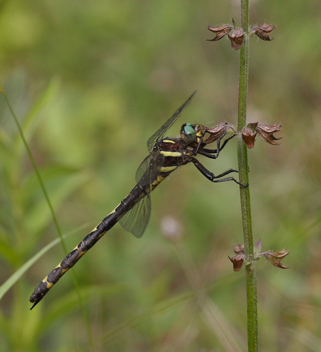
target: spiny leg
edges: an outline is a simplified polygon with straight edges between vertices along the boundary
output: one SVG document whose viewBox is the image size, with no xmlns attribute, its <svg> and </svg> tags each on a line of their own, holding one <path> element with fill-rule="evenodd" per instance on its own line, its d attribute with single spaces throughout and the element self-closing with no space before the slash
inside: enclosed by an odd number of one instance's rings
<svg viewBox="0 0 321 352">
<path fill-rule="evenodd" d="M 232 177 L 221 178 L 229 174 L 234 172 L 238 173 L 238 171 L 234 169 L 230 169 L 216 176 L 211 172 L 195 158 L 192 158 L 192 162 L 201 173 L 208 179 L 212 182 L 217 183 L 222 182 L 233 181 L 239 185 L 245 187 L 248 185 L 244 185 Z"/>
<path fill-rule="evenodd" d="M 220 146 L 221 139 L 218 139 L 217 143 L 218 147 L 217 149 L 210 149 L 204 148 L 197 153 L 205 156 L 209 158 L 216 159 L 219 155 L 220 151 L 223 150 L 223 149 L 228 142 L 230 140 L 236 136 L 234 135 L 231 136 L 225 140 L 224 141 L 222 146 Z"/>
</svg>

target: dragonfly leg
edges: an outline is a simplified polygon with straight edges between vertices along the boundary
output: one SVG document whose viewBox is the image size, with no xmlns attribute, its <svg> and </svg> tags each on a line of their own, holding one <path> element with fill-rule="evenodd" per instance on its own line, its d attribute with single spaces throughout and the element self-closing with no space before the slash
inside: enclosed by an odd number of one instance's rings
<svg viewBox="0 0 321 352">
<path fill-rule="evenodd" d="M 195 158 L 192 158 L 192 162 L 201 173 L 208 179 L 212 182 L 217 183 L 222 182 L 233 181 L 239 185 L 245 187 L 248 185 L 244 185 L 239 182 L 235 178 L 231 177 L 221 178 L 223 177 L 234 172 L 238 173 L 238 171 L 233 169 L 230 169 L 216 176 L 211 172 Z"/>
<path fill-rule="evenodd" d="M 193 155 L 196 156 L 199 151 L 199 149 L 201 146 L 204 136 L 203 135 L 200 139 L 200 140 L 196 149 Z"/>
<path fill-rule="evenodd" d="M 217 144 L 217 149 L 211 149 L 203 148 L 202 150 L 198 151 L 198 154 L 204 155 L 204 156 L 212 159 L 216 159 L 219 155 L 220 151 L 223 150 L 223 149 L 229 140 L 235 137 L 235 135 L 232 135 L 232 136 L 228 138 L 223 142 L 222 146 L 220 146 L 221 139 L 218 139 Z"/>
</svg>

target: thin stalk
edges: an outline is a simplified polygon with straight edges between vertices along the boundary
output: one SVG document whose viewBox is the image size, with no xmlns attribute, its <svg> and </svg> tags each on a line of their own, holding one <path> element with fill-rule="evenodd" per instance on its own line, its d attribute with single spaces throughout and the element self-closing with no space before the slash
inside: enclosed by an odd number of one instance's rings
<svg viewBox="0 0 321 352">
<path fill-rule="evenodd" d="M 242 219 L 245 252 L 246 256 L 250 260 L 246 266 L 246 278 L 247 300 L 247 319 L 248 341 L 248 352 L 258 352 L 258 330 L 257 307 L 256 267 L 250 262 L 254 252 L 253 245 L 252 224 L 251 215 L 250 192 L 249 181 L 247 148 L 243 142 L 241 136 L 242 130 L 246 125 L 247 98 L 248 92 L 249 60 L 249 41 L 247 35 L 249 28 L 249 0 L 241 0 L 241 25 L 245 35 L 245 40 L 240 50 L 239 86 L 238 115 L 238 130 L 239 134 L 238 143 L 238 162 L 240 182 L 243 184 L 248 184 L 248 187 L 240 187 L 240 195 Z"/>
<path fill-rule="evenodd" d="M 54 223 L 57 231 L 65 253 L 67 256 L 68 252 L 65 243 L 54 209 L 47 191 L 36 163 L 33 157 L 32 153 L 26 140 L 22 129 L 8 98 L 5 92 L 0 85 L 0 91 L 3 95 L 6 103 L 17 126 L 20 135 L 32 165 L 45 198 L 47 203 Z M 83 304 L 78 282 L 75 274 L 72 269 L 73 278 L 77 293 L 80 306 L 85 320 L 87 331 L 91 346 L 94 351 L 94 344 L 88 318 L 85 310 Z"/>
</svg>

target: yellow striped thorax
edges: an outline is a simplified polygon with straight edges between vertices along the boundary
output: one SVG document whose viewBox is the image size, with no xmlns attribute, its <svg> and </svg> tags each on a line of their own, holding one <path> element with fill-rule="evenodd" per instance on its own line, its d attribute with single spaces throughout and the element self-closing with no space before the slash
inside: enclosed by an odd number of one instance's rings
<svg viewBox="0 0 321 352">
<path fill-rule="evenodd" d="M 164 155 L 166 157 L 179 157 L 181 156 L 181 152 L 169 151 L 162 151 L 164 150 L 160 151 L 160 154 Z"/>
<path fill-rule="evenodd" d="M 168 143 L 175 144 L 175 141 L 174 141 L 170 139 L 163 139 L 163 142 Z"/>
</svg>

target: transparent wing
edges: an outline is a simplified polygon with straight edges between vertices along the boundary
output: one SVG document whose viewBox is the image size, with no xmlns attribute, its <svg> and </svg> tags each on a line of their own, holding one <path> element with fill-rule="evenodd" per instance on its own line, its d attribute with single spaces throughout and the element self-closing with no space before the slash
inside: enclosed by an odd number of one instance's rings
<svg viewBox="0 0 321 352">
<path fill-rule="evenodd" d="M 143 198 L 130 210 L 121 218 L 119 222 L 123 228 L 127 231 L 131 233 L 136 237 L 140 238 L 143 234 L 148 224 L 151 212 L 151 202 L 150 195 L 148 194 Z"/>
<path fill-rule="evenodd" d="M 157 151 L 151 152 L 156 142 L 163 137 L 166 132 L 174 123 L 192 99 L 196 92 L 196 90 L 177 111 L 150 137 L 147 143 L 148 149 L 151 153 L 145 158 L 138 168 L 135 176 L 137 184 L 145 191 L 146 195 L 134 205 L 134 207 L 127 212 L 119 221 L 121 225 L 126 231 L 130 232 L 137 237 L 141 237 L 145 230 L 149 221 L 151 210 L 151 204 L 150 193 L 152 190 L 152 184 L 157 178 L 163 163 L 164 156 Z"/>
<path fill-rule="evenodd" d="M 151 212 L 151 202 L 150 193 L 152 190 L 152 184 L 156 179 L 160 172 L 163 162 L 164 156 L 157 152 L 153 152 L 146 157 L 140 165 L 136 173 L 136 182 L 141 188 L 145 190 L 146 195 L 131 209 L 121 218 L 119 222 L 123 228 L 127 231 L 131 233 L 138 238 L 142 236 L 148 224 Z"/>
<path fill-rule="evenodd" d="M 164 156 L 157 151 L 156 151 L 149 154 L 140 165 L 136 172 L 136 174 L 135 178 L 138 185 L 145 189 L 147 186 L 152 184 L 156 179 L 160 172 L 161 168 L 163 164 Z M 151 190 L 150 188 L 149 193 Z"/>
<path fill-rule="evenodd" d="M 150 153 L 143 161 L 138 168 L 136 172 L 135 179 L 138 185 L 143 178 L 147 178 L 151 171 L 151 165 L 153 164 L 153 160 L 155 157 L 156 156 L 152 153 Z"/>
<path fill-rule="evenodd" d="M 174 123 L 179 116 L 186 107 L 189 104 L 196 92 L 196 90 L 186 101 L 166 122 L 150 137 L 147 143 L 148 150 L 151 151 L 156 141 L 157 141 L 163 137 L 166 132 Z"/>
</svg>

